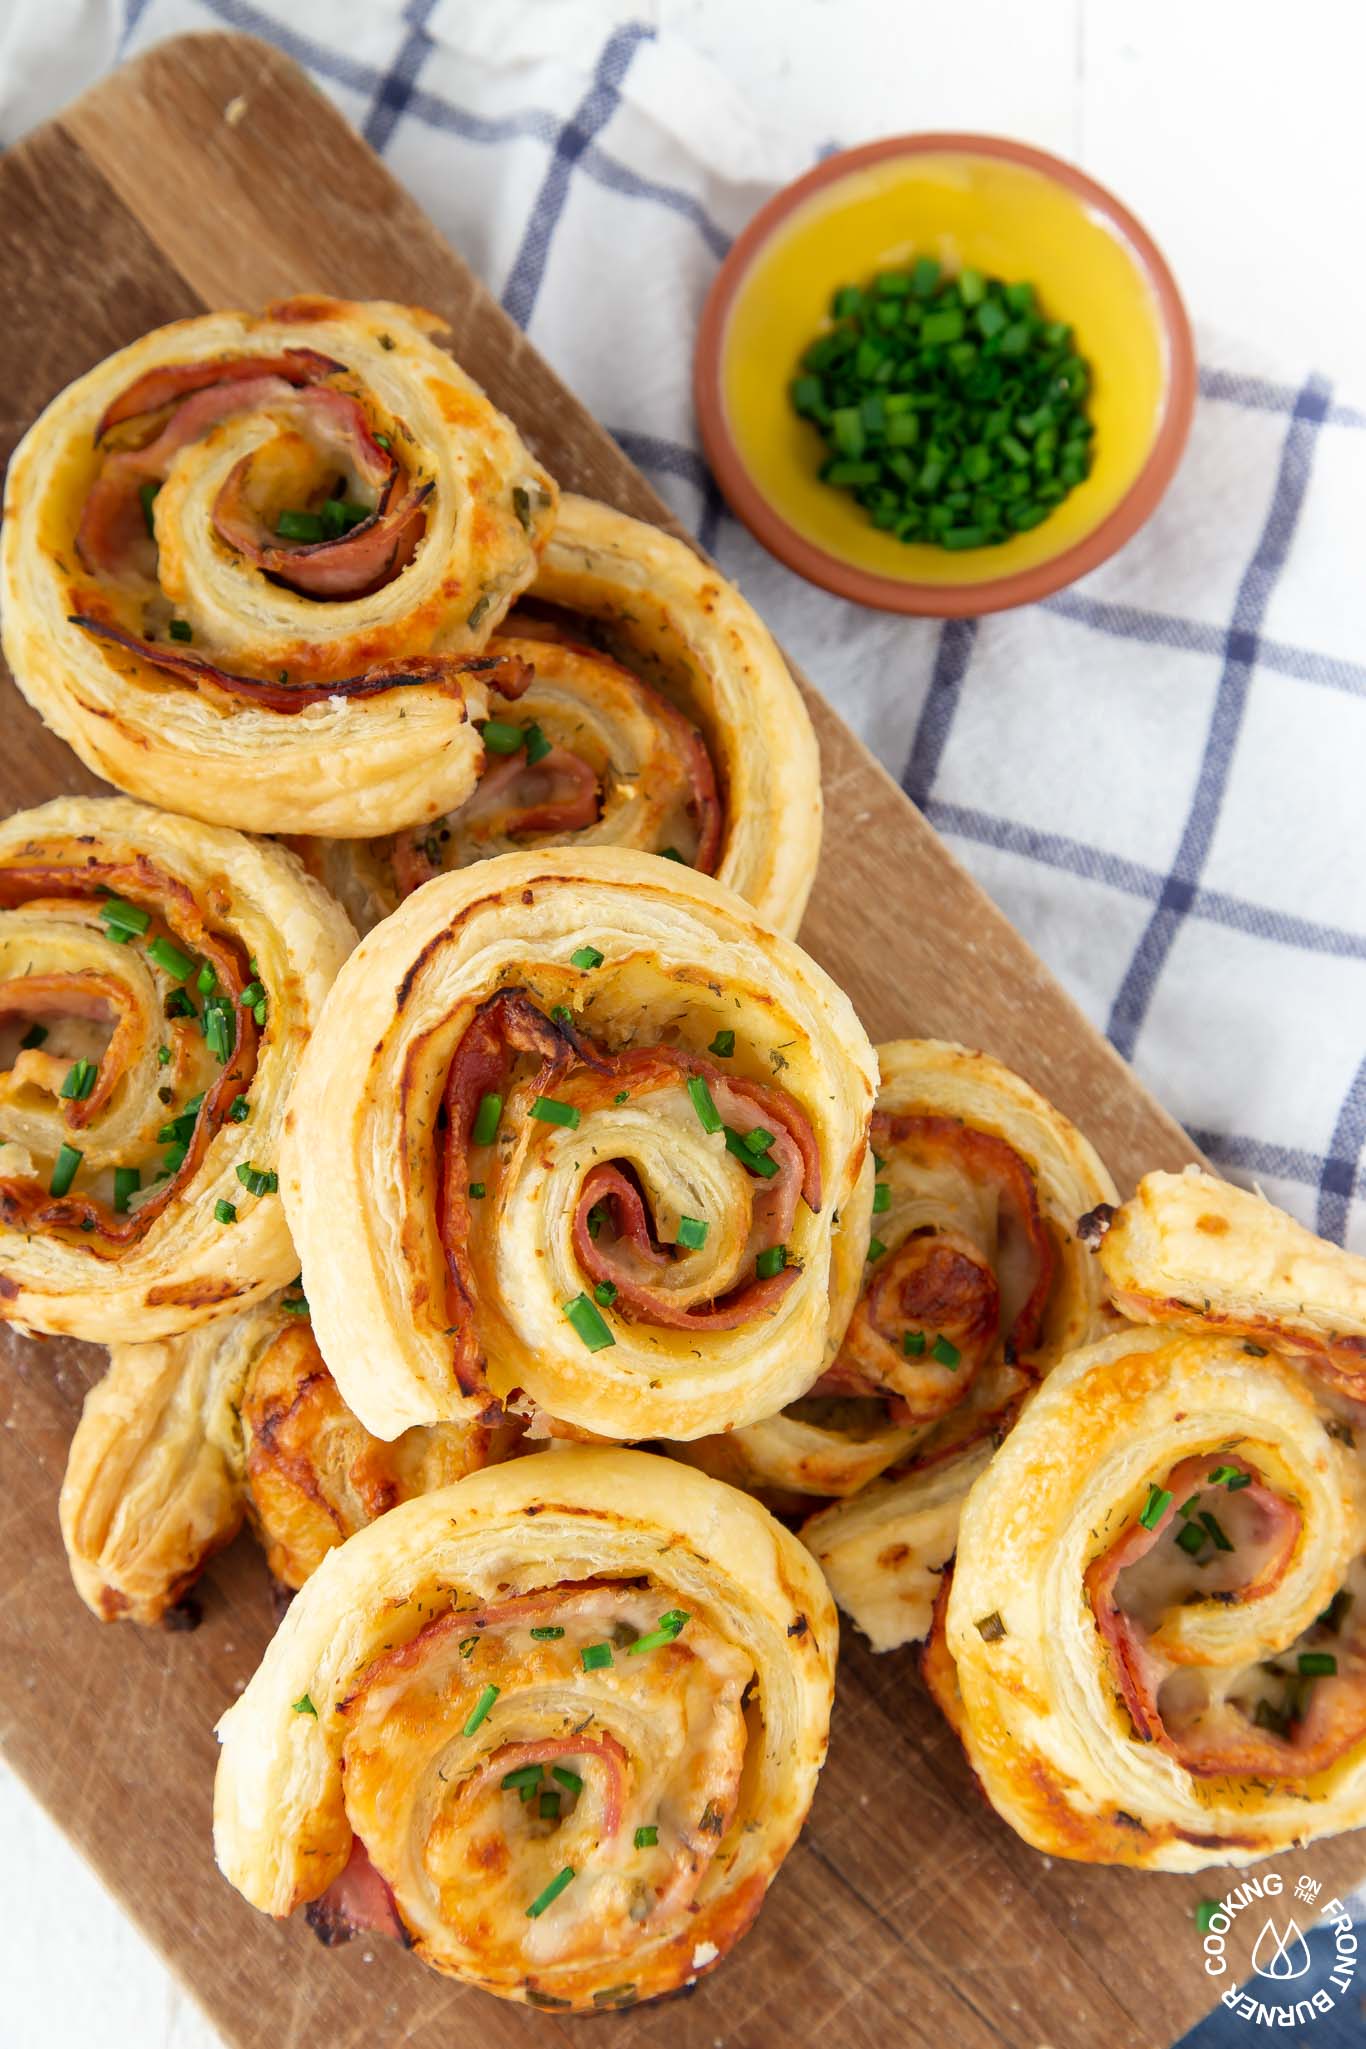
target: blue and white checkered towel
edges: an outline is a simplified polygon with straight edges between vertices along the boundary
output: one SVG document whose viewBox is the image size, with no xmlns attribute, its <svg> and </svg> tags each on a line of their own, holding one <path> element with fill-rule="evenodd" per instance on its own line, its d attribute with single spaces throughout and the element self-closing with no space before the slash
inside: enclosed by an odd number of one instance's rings
<svg viewBox="0 0 1366 2049">
<path fill-rule="evenodd" d="M 612 0 L 522 0 L 516 9 L 449 0 L 11 0 L 0 28 L 0 140 L 9 142 L 119 58 L 186 28 L 241 27 L 275 42 L 303 63 L 488 283 L 550 361 L 652 479 L 1079 1001 L 1221 1169 L 1259 1186 L 1326 1236 L 1366 1249 L 1366 877 L 1355 834 L 1366 776 L 1366 413 L 1301 366 L 1267 363 L 1223 337 L 1201 336 L 1201 395 L 1186 461 L 1158 515 L 1112 564 L 1044 605 L 978 623 L 904 621 L 862 611 L 807 586 L 776 563 L 726 514 L 698 452 L 689 392 L 691 341 L 705 292 L 731 237 L 775 185 L 807 167 L 808 150 L 758 126 L 734 89 L 686 48 L 624 18 Z M 1198 313 L 1201 280 L 1185 280 Z"/>
</svg>

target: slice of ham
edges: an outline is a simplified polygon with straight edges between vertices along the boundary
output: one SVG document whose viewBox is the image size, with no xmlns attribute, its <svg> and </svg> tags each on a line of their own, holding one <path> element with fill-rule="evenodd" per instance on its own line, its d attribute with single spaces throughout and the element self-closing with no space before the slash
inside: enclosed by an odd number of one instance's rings
<svg viewBox="0 0 1366 2049">
<path fill-rule="evenodd" d="M 1172 1499 L 1151 1530 L 1136 1520 L 1087 1568 L 1084 1585 L 1124 1703 L 1138 1738 L 1158 1744 L 1196 1777 L 1230 1775 L 1301 1779 L 1326 1768 L 1366 1735 L 1366 1661 L 1353 1651 L 1337 1674 L 1313 1679 L 1303 1713 L 1283 1735 L 1254 1723 L 1230 1700 L 1216 1701 L 1208 1712 L 1188 1713 L 1176 1727 L 1169 1724 L 1159 1704 L 1159 1691 L 1180 1662 L 1164 1649 L 1160 1625 L 1155 1632 L 1120 1605 L 1120 1577 L 1167 1539 L 1181 1504 L 1208 1484 L 1211 1474 L 1221 1465 L 1248 1474 L 1249 1484 L 1234 1496 L 1245 1528 L 1234 1554 L 1218 1554 L 1229 1575 L 1246 1559 L 1247 1575 L 1239 1584 L 1213 1588 L 1210 1598 L 1251 1602 L 1272 1593 L 1284 1578 L 1299 1541 L 1302 1519 L 1299 1509 L 1272 1490 L 1246 1460 L 1223 1454 L 1190 1458 L 1175 1466 L 1164 1484 Z"/>
<path fill-rule="evenodd" d="M 363 1841 L 354 1835 L 348 1864 L 319 1897 L 308 1904 L 304 1913 L 308 1924 L 325 1947 L 342 1946 L 362 1934 L 377 1934 L 411 1946 L 389 1885 L 371 1861 Z"/>
<path fill-rule="evenodd" d="M 482 677 L 505 698 L 517 698 L 529 685 L 532 673 L 528 665 L 515 656 L 424 655 L 392 659 L 356 676 L 312 684 L 269 681 L 228 671 L 177 644 L 147 641 L 91 614 L 73 614 L 69 622 L 102 639 L 116 644 L 160 671 L 187 685 L 212 687 L 257 708 L 291 714 L 331 698 L 364 699 L 401 688 L 435 686 L 455 698 L 462 698 L 465 676 Z"/>
<path fill-rule="evenodd" d="M 996 1276 L 981 1251 L 956 1233 L 927 1230 L 914 1233 L 874 1264 L 841 1351 L 825 1379 L 853 1393 L 874 1394 L 889 1386 L 899 1399 L 899 1420 L 909 1424 L 932 1424 L 960 1404 L 999 1348 L 1000 1305 Z M 958 1352 L 957 1364 L 947 1365 L 935 1359 L 932 1345 L 942 1337 Z M 903 1343 L 904 1332 L 919 1338 L 922 1351 L 907 1355 Z"/>
<path fill-rule="evenodd" d="M 258 377 L 274 377 L 295 386 L 313 383 L 341 370 L 345 366 L 309 348 L 288 348 L 271 355 L 227 355 L 153 369 L 131 384 L 105 411 L 94 433 L 97 444 L 115 425 L 179 402 L 207 387 Z"/>
</svg>

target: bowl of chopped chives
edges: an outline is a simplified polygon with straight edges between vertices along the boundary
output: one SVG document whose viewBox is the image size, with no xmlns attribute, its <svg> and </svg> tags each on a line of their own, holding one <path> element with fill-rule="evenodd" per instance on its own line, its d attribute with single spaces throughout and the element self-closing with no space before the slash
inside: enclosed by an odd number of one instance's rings
<svg viewBox="0 0 1366 2049">
<path fill-rule="evenodd" d="M 1157 506 L 1179 462 L 1193 411 L 1197 368 L 1189 323 L 1171 271 L 1145 231 L 1118 201 L 1071 165 L 1010 140 L 933 133 L 872 143 L 833 156 L 775 196 L 742 232 L 723 263 L 702 315 L 694 366 L 695 397 L 705 450 L 732 511 L 790 568 L 838 595 L 885 610 L 942 617 L 979 615 L 1043 598 L 1105 561 L 1134 534 Z"/>
</svg>

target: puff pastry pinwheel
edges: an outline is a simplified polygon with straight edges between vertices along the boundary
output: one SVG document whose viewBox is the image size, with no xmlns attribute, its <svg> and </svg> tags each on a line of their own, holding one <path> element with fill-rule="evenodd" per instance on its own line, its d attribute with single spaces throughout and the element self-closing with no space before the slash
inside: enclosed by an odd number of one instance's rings
<svg viewBox="0 0 1366 2049">
<path fill-rule="evenodd" d="M 219 1867 L 252 1904 L 280 1918 L 303 1906 L 325 1941 L 372 1926 L 397 1935 L 432 1966 L 504 1997 L 553 2010 L 618 2009 L 695 1982 L 744 1934 L 804 1820 L 825 1753 L 837 1641 L 836 1614 L 810 1557 L 757 1503 L 717 1482 L 637 1451 L 579 1446 L 518 1459 L 398 1508 L 329 1555 L 292 1605 L 249 1688 L 221 1721 L 214 1836 Z"/>
<path fill-rule="evenodd" d="M 532 1430 L 622 1438 L 691 1437 L 763 1416 L 808 1387 L 831 1357 L 858 1285 L 872 1191 L 867 1139 L 876 1082 L 875 1058 L 848 1001 L 816 965 L 715 880 L 634 850 L 589 849 L 506 856 L 432 881 L 368 936 L 347 963 L 302 1062 L 290 1114 L 281 1180 L 321 1348 L 350 1406 L 373 1433 L 386 1438 L 416 1422 L 480 1417 L 492 1400 L 533 1415 Z"/>
<path fill-rule="evenodd" d="M 1067 1348 L 1099 1334 L 1107 1321 L 1103 1283 L 1074 1229 L 1078 1215 L 1113 1196 L 1113 1184 L 1087 1140 L 1028 1084 L 992 1057 L 944 1042 L 901 1040 L 877 1049 L 883 1079 L 872 1133 L 878 1180 L 863 1288 L 837 1357 L 811 1394 L 760 1424 L 685 1449 L 681 1454 L 795 1512 L 811 1495 L 837 1498 L 803 1528 L 841 1603 L 880 1650 L 925 1635 L 940 1570 L 952 1552 L 958 1502 L 1025 1393 Z"/>
<path fill-rule="evenodd" d="M 1263 1346 L 1228 1338 L 1132 1327 L 1070 1356 L 1045 1382 L 967 1499 L 932 1682 L 993 1805 L 1029 1843 L 1058 1856 L 1171 1870 L 1245 1862 L 1366 1822 L 1366 1481 L 1353 1427 L 1316 1378 Z"/>
<path fill-rule="evenodd" d="M 61 798 L 0 824 L 0 1317 L 30 1330 L 116 1343 L 172 1335 L 252 1302 L 284 1284 L 298 1270 L 277 1188 L 277 1147 L 296 1060 L 355 935 L 343 913 L 284 849 L 120 799 Z"/>
<path fill-rule="evenodd" d="M 83 1600 L 100 1619 L 155 1623 L 175 1609 L 212 1554 L 232 1540 L 246 1517 L 263 1545 L 273 1578 L 290 1590 L 302 1585 L 327 1551 L 398 1503 L 459 1479 L 502 1449 L 491 1431 L 452 1423 L 414 1429 L 388 1445 L 369 1437 L 346 1408 L 313 1340 L 305 1300 L 296 1286 L 180 1338 L 111 1348 L 107 1374 L 89 1393 L 72 1442 L 60 1499 L 60 1521 L 73 1578 Z"/>
<path fill-rule="evenodd" d="M 1105 1210 L 1087 1221 L 1113 1300 L 1131 1319 L 1230 1332 L 1304 1359 L 1324 1382 L 1352 1401 L 1366 1402 L 1366 1260 L 1326 1243 L 1262 1198 L 1192 1167 L 1179 1174 L 1152 1172 L 1113 1217 Z"/>
<path fill-rule="evenodd" d="M 531 577 L 554 511 L 555 488 L 509 424 L 433 340 L 442 323 L 417 309 L 316 298 L 288 299 L 257 316 L 217 312 L 157 330 L 98 365 L 49 404 L 9 464 L 1 548 L 5 654 L 23 694 L 89 766 L 134 795 L 205 820 L 265 832 L 376 834 L 437 817 L 469 795 L 485 757 L 474 721 L 489 712 L 491 691 L 515 695 L 528 673 L 516 660 L 483 653 L 483 643 Z"/>
<path fill-rule="evenodd" d="M 300 850 L 365 931 L 431 876 L 494 854 L 553 844 L 625 846 L 675 857 L 736 889 L 782 932 L 795 933 L 811 887 L 819 850 L 821 811 L 818 753 L 808 714 L 779 650 L 742 597 L 682 541 L 596 502 L 566 494 L 531 588 L 488 649 L 535 670 L 515 713 L 482 728 L 488 761 L 475 792 L 445 818 L 371 841 L 315 842 Z"/>
</svg>

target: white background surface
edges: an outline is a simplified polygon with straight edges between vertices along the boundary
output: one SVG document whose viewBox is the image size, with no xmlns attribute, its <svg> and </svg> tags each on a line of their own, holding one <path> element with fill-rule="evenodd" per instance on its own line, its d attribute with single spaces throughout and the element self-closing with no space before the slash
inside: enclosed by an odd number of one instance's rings
<svg viewBox="0 0 1366 2049">
<path fill-rule="evenodd" d="M 1358 385 L 1366 368 L 1366 266 L 1360 255 L 1366 8 L 1347 0 L 1009 0 L 622 0 L 620 18 L 651 19 L 719 65 L 763 121 L 819 144 L 917 128 L 962 127 L 1013 135 L 1073 158 L 1126 199 L 1166 250 L 1194 314 Z M 0 2046 L 15 2049 L 217 2049 L 220 2040 L 54 1828 L 0 1763 Z M 37 20 L 54 59 L 28 71 L 36 115 L 55 102 L 79 40 L 87 76 L 99 70 L 110 41 L 111 0 L 0 0 L 0 89 L 15 41 L 32 49 Z M 481 0 L 480 14 L 515 13 L 517 0 Z M 149 1801 L 155 1799 L 155 1759 L 147 1760 Z M 461 8 L 447 1 L 442 23 L 458 22 Z"/>
</svg>

